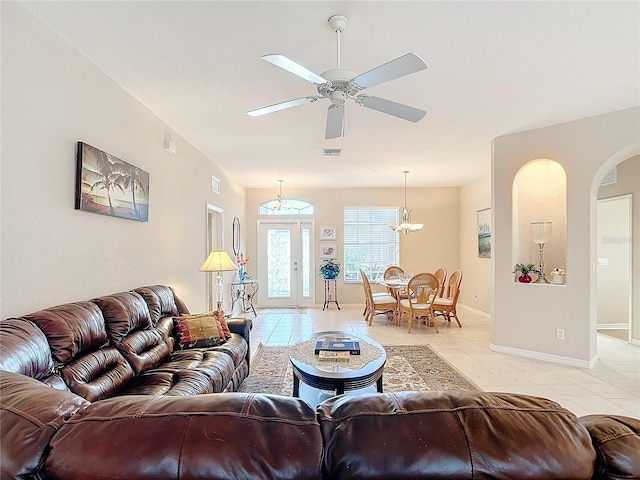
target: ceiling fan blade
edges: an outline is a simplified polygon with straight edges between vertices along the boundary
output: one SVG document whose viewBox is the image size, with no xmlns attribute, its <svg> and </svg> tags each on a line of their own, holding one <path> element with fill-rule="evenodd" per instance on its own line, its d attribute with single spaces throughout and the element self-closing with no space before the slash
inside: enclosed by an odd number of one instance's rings
<svg viewBox="0 0 640 480">
<path fill-rule="evenodd" d="M 303 66 L 281 54 L 270 54 L 262 57 L 263 59 L 300 77 L 312 83 L 319 85 L 327 83 L 326 79 L 315 73 Z"/>
<path fill-rule="evenodd" d="M 423 118 L 426 114 L 426 111 L 391 101 L 377 97 L 365 95 L 362 95 L 357 98 L 357 103 L 365 107 L 403 119 L 413 122 L 417 122 Z"/>
<path fill-rule="evenodd" d="M 426 63 L 419 57 L 413 53 L 409 53 L 403 56 L 375 68 L 369 71 L 355 77 L 352 81 L 362 89 L 368 88 L 400 77 L 408 75 L 427 68 Z"/>
<path fill-rule="evenodd" d="M 339 138 L 338 137 L 344 136 L 344 104 L 333 104 L 328 107 L 326 130 L 325 139 Z"/>
<path fill-rule="evenodd" d="M 247 111 L 247 115 L 255 117 L 271 113 L 307 103 L 311 103 L 315 101 L 322 97 L 312 96 L 304 97 L 259 108 L 253 110 Z"/>
</svg>

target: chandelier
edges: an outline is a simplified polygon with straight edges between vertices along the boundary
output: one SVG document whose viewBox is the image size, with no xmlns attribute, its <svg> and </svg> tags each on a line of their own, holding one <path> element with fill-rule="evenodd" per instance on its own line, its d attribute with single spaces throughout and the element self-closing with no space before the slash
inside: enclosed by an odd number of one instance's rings
<svg viewBox="0 0 640 480">
<path fill-rule="evenodd" d="M 277 200 L 274 200 L 274 203 L 270 207 L 274 210 L 290 209 L 291 207 L 287 205 L 286 200 L 283 195 L 282 192 L 282 184 L 283 180 L 278 180 L 279 184 L 279 193 L 277 196 Z"/>
<path fill-rule="evenodd" d="M 406 205 L 406 192 L 407 194 L 406 180 L 408 171 L 403 171 L 405 176 L 404 185 L 404 207 L 400 211 L 400 223 L 397 225 L 390 225 L 390 228 L 395 231 L 406 234 L 422 230 L 424 224 L 412 223 L 410 217 L 412 210 L 409 210 Z"/>
</svg>

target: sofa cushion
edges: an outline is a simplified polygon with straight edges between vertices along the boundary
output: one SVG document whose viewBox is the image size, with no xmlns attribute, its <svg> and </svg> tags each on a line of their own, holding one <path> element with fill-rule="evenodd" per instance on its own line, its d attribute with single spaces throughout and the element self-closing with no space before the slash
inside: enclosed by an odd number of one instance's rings
<svg viewBox="0 0 640 480">
<path fill-rule="evenodd" d="M 161 285 L 155 285 L 153 286 L 141 287 L 134 290 L 144 299 L 147 304 L 151 321 L 155 325 L 163 317 L 173 317 L 185 312 L 179 312 L 175 302 L 174 292 L 170 287 Z"/>
<path fill-rule="evenodd" d="M 0 370 L 22 374 L 40 380 L 54 374 L 54 365 L 47 339 L 43 332 L 33 323 L 27 320 L 14 318 L 5 320 L 0 322 Z"/>
<path fill-rule="evenodd" d="M 72 393 L 55 390 L 35 379 L 16 373 L 0 371 L 0 423 L 1 427 L 0 470 L 0 479 L 39 478 L 36 472 L 49 450 L 49 441 L 64 421 L 78 411 L 88 406 L 89 402 Z"/>
<path fill-rule="evenodd" d="M 143 372 L 160 364 L 170 356 L 170 349 L 160 332 L 153 328 L 147 304 L 137 292 L 123 292 L 91 300 L 100 308 L 103 313 L 106 325 L 106 332 L 113 345 L 118 349 L 131 365 L 136 373 Z"/>
<path fill-rule="evenodd" d="M 52 355 L 56 362 L 65 364 L 84 352 L 96 349 L 108 342 L 103 315 L 99 308 L 91 302 L 78 302 L 53 307 L 27 315 L 23 317 L 33 322 L 44 332 L 51 350 Z"/>
<path fill-rule="evenodd" d="M 225 336 L 219 324 L 213 316 L 199 316 L 201 315 L 192 316 L 191 315 L 174 318 L 177 342 L 177 348 L 182 349 L 208 347 L 218 346 L 225 342 Z"/>
<path fill-rule="evenodd" d="M 640 471 L 640 419 L 621 416 L 597 415 L 590 415 L 579 418 L 579 422 L 589 430 L 598 458 L 595 478 L 602 479 L 624 479 L 637 478 Z"/>
<path fill-rule="evenodd" d="M 408 478 L 503 478 L 531 479 L 554 478 L 591 479 L 596 456 L 588 432 L 572 413 L 549 400 L 521 395 L 478 392 L 404 392 L 385 394 L 342 395 L 326 400 L 317 407 L 325 447 L 324 472 L 328 478 L 373 479 Z"/>
<path fill-rule="evenodd" d="M 155 368 L 136 376 L 119 395 L 189 395 L 199 393 L 214 393 L 223 392 L 228 385 L 232 383 L 235 370 L 232 358 L 224 352 L 204 348 L 198 349 L 178 350 L 172 354 L 170 359 Z"/>
<path fill-rule="evenodd" d="M 80 302 L 57 306 L 27 315 L 23 318 L 33 321 L 45 334 L 55 362 L 55 368 L 71 391 L 90 401 L 94 401 L 111 396 L 124 387 L 134 374 L 131 366 L 117 349 L 107 346 L 108 339 L 101 310 L 93 302 Z"/>
<path fill-rule="evenodd" d="M 323 445 L 314 410 L 303 400 L 275 395 L 221 394 L 183 397 L 119 397 L 95 403 L 68 421 L 53 438 L 42 474 L 42 478 L 85 478 L 104 479 L 121 478 L 142 480 L 173 479 L 271 479 L 319 480 Z"/>
</svg>

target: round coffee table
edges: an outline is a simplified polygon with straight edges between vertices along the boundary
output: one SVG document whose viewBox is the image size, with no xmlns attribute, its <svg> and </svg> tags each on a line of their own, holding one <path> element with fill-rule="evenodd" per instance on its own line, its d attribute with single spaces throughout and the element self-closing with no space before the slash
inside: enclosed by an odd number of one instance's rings
<svg viewBox="0 0 640 480">
<path fill-rule="evenodd" d="M 299 397 L 300 381 L 311 387 L 321 390 L 335 390 L 339 396 L 347 391 L 365 388 L 376 383 L 378 393 L 383 391 L 383 370 L 386 360 L 386 352 L 381 344 L 366 336 L 337 331 L 317 332 L 312 337 L 294 346 L 290 357 L 293 373 L 293 397 Z M 322 363 L 314 353 L 315 343 L 328 337 L 350 339 L 360 342 L 361 355 L 352 355 L 350 361 L 346 362 L 331 361 Z"/>
</svg>

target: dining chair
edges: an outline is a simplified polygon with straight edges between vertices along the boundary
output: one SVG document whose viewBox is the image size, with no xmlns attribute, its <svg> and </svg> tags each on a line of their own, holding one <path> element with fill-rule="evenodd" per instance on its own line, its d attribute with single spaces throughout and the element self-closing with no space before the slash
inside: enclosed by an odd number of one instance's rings
<svg viewBox="0 0 640 480">
<path fill-rule="evenodd" d="M 403 277 L 405 273 L 401 267 L 393 265 L 386 268 L 383 274 L 383 279 L 386 280 L 397 278 L 399 279 Z M 407 298 L 406 290 L 402 290 L 397 288 L 393 288 L 388 286 L 387 288 L 388 294 L 392 296 L 398 300 L 403 298 Z"/>
<path fill-rule="evenodd" d="M 451 275 L 448 282 L 447 293 L 445 297 L 435 299 L 432 308 L 434 316 L 438 315 L 446 318 L 450 323 L 452 315 L 454 317 L 459 327 L 463 327 L 462 326 L 457 316 L 456 307 L 460 291 L 460 287 L 463 275 L 461 270 L 455 270 Z"/>
<path fill-rule="evenodd" d="M 373 291 L 373 289 L 372 288 L 372 293 L 373 297 L 377 297 L 386 295 L 389 293 L 386 291 Z M 365 302 L 365 306 L 362 315 L 365 316 L 365 321 L 367 318 L 368 306 L 368 302 Z M 361 274 L 362 276 L 363 271 L 364 270 L 360 269 Z"/>
<path fill-rule="evenodd" d="M 408 292 L 408 298 L 399 300 L 399 316 L 403 313 L 407 313 L 409 317 L 408 333 L 411 333 L 413 323 L 416 318 L 424 318 L 427 325 L 432 324 L 438 334 L 439 332 L 436 324 L 433 320 L 432 305 L 439 291 L 440 287 L 438 280 L 432 273 L 420 273 L 412 277 L 408 284 L 407 290 Z"/>
<path fill-rule="evenodd" d="M 390 295 L 386 294 L 373 295 L 370 282 L 365 272 L 360 268 L 360 273 L 362 278 L 365 295 L 365 319 L 371 327 L 373 318 L 377 313 L 393 314 L 394 324 L 397 314 L 397 307 L 398 303 L 396 299 Z"/>
<path fill-rule="evenodd" d="M 438 293 L 438 297 L 443 297 L 444 293 L 445 285 L 445 281 L 447 274 L 447 270 L 443 267 L 439 267 L 434 273 L 434 277 L 435 275 L 438 280 L 440 285 L 440 290 Z"/>
</svg>

